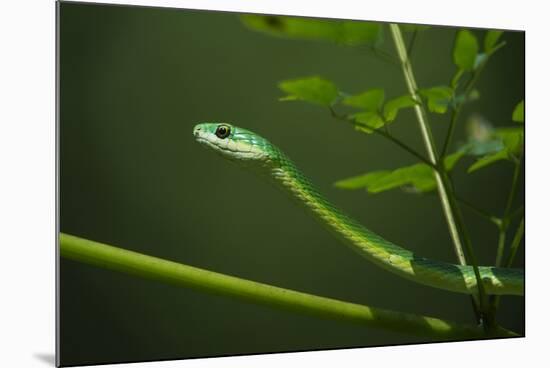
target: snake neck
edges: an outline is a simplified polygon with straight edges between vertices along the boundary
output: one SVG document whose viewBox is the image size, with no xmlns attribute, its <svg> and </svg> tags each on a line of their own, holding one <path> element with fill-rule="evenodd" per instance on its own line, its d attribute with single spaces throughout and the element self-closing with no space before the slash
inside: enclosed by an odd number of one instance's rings
<svg viewBox="0 0 550 368">
<path fill-rule="evenodd" d="M 476 278 L 472 266 L 464 266 L 441 262 L 417 256 L 413 253 L 386 240 L 367 229 L 326 200 L 315 188 L 310 181 L 283 152 L 278 152 L 276 160 L 266 163 L 263 168 L 267 168 L 269 175 L 273 179 L 293 197 L 307 208 L 310 212 L 348 245 L 352 249 L 379 266 L 401 276 L 429 286 L 462 293 L 471 294 L 477 291 Z M 523 270 L 489 267 L 478 267 L 486 290 L 490 294 L 506 294 L 523 295 Z"/>
<path fill-rule="evenodd" d="M 334 233 L 347 240 L 346 244 L 350 245 L 353 250 L 358 251 L 364 256 L 380 262 L 386 262 L 391 258 L 395 261 L 397 257 L 406 258 L 413 258 L 413 253 L 386 240 L 364 227 L 324 198 L 309 180 L 288 157 L 281 153 L 277 165 L 270 170 L 270 176 L 275 178 L 276 182 L 288 192 L 300 203 L 313 213 L 315 218 L 319 219 Z"/>
</svg>

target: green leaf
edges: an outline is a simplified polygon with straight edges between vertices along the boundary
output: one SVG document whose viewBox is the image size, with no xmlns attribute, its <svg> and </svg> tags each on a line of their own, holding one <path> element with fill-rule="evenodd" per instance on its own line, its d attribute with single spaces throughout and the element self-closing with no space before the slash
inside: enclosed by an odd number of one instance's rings
<svg viewBox="0 0 550 368">
<path fill-rule="evenodd" d="M 479 49 L 478 42 L 476 38 L 473 33 L 468 30 L 460 30 L 457 34 L 456 38 L 453 52 L 453 56 L 454 62 L 460 69 L 469 70 L 473 69 Z"/>
<path fill-rule="evenodd" d="M 435 181 L 433 171 L 430 167 L 424 164 L 416 164 L 411 166 L 396 169 L 389 174 L 380 178 L 368 187 L 367 190 L 371 193 L 378 193 L 407 185 L 410 185 L 420 192 L 426 192 L 435 188 Z"/>
<path fill-rule="evenodd" d="M 398 112 L 400 109 L 412 107 L 418 103 L 409 95 L 405 95 L 389 100 L 384 106 L 384 117 L 386 121 L 390 122 L 394 120 L 397 116 Z"/>
<path fill-rule="evenodd" d="M 503 33 L 503 31 L 494 30 L 490 30 L 486 32 L 484 40 L 484 49 L 486 53 L 491 53 L 491 52 L 496 45 Z"/>
<path fill-rule="evenodd" d="M 375 171 L 366 174 L 345 179 L 338 181 L 335 185 L 340 188 L 345 189 L 356 189 L 365 188 L 371 193 L 378 193 L 399 187 L 412 186 L 415 192 L 427 192 L 436 188 L 436 184 L 433 169 L 426 164 L 422 163 L 412 165 L 400 168 L 390 171 L 385 170 Z M 464 151 L 459 151 L 445 157 L 444 164 L 445 168 L 449 171 L 453 169 L 456 164 L 465 153 Z"/>
<path fill-rule="evenodd" d="M 523 143 L 524 133 L 523 127 L 514 127 L 510 128 L 500 128 L 495 130 L 495 135 L 501 139 L 505 147 L 510 153 L 514 154 L 518 154 L 522 151 L 523 147 Z"/>
<path fill-rule="evenodd" d="M 512 116 L 512 120 L 519 123 L 524 123 L 524 100 L 523 100 L 519 103 L 518 103 L 514 109 Z"/>
<path fill-rule="evenodd" d="M 330 106 L 333 101 L 335 100 L 338 95 L 338 89 L 333 83 L 317 76 L 282 81 L 278 85 L 280 89 L 289 95 L 280 99 L 282 100 L 300 100 L 325 106 Z"/>
<path fill-rule="evenodd" d="M 448 155 L 444 158 L 444 166 L 447 171 L 451 171 L 456 165 L 461 158 L 467 153 L 465 150 L 458 150 L 458 151 L 452 154 Z"/>
<path fill-rule="evenodd" d="M 373 89 L 362 93 L 358 95 L 350 96 L 343 99 L 343 104 L 363 109 L 371 112 L 375 112 L 379 111 L 384 101 L 385 94 L 383 89 Z"/>
<path fill-rule="evenodd" d="M 467 173 L 471 173 L 489 165 L 502 160 L 507 160 L 509 156 L 507 150 L 504 149 L 495 153 L 485 156 L 479 159 L 472 165 L 468 168 Z"/>
<path fill-rule="evenodd" d="M 524 132 L 522 127 L 515 127 L 511 128 L 499 128 L 494 131 L 494 136 L 500 144 L 500 149 L 479 159 L 467 169 L 468 173 L 473 172 L 502 160 L 511 160 L 512 156 L 520 154 L 523 149 L 523 142 Z"/>
<path fill-rule="evenodd" d="M 382 26 L 378 23 L 355 21 L 345 21 L 341 23 L 340 37 L 338 43 L 350 46 L 352 46 L 364 44 L 377 45 L 381 43 L 383 38 Z"/>
<path fill-rule="evenodd" d="M 446 112 L 452 100 L 453 96 L 453 91 L 450 87 L 444 86 L 439 87 L 433 87 L 428 89 L 424 89 L 418 90 L 421 96 L 427 99 L 428 103 L 428 107 L 431 112 L 443 114 Z"/>
<path fill-rule="evenodd" d="M 380 171 L 376 171 L 368 173 L 364 175 L 357 176 L 348 178 L 335 182 L 334 185 L 339 188 L 342 189 L 352 190 L 365 188 L 370 186 L 376 181 L 382 177 L 390 173 L 390 171 L 382 170 Z"/>
<path fill-rule="evenodd" d="M 356 123 L 356 129 L 369 134 L 373 132 L 372 130 L 380 128 L 384 125 L 384 121 L 378 113 L 374 112 L 366 111 L 368 112 L 362 112 L 350 115 L 351 118 L 355 119 Z"/>
<path fill-rule="evenodd" d="M 370 22 L 354 21 L 329 20 L 283 16 L 243 15 L 240 20 L 248 27 L 253 30 L 262 32 L 274 36 L 289 38 L 294 39 L 327 41 L 350 46 L 365 44 L 375 45 L 381 42 L 383 33 L 381 24 Z"/>
</svg>

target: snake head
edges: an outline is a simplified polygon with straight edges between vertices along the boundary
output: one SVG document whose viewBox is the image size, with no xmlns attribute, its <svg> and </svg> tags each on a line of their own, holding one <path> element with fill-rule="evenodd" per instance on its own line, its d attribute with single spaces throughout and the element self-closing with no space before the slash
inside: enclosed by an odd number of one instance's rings
<svg viewBox="0 0 550 368">
<path fill-rule="evenodd" d="M 258 162 L 265 165 L 277 162 L 279 155 L 279 150 L 268 141 L 262 137 L 248 130 L 225 123 L 213 123 L 208 122 L 198 124 L 193 128 L 193 133 L 197 142 L 208 148 L 213 150 L 224 157 L 231 160 L 243 163 L 251 163 Z"/>
</svg>

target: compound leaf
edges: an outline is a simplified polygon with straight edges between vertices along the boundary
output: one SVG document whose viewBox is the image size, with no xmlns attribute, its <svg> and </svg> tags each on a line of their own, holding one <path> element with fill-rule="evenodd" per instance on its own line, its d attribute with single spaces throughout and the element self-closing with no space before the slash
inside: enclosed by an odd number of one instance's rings
<svg viewBox="0 0 550 368">
<path fill-rule="evenodd" d="M 355 119 L 356 123 L 356 129 L 369 134 L 373 132 L 373 129 L 377 129 L 383 126 L 385 123 L 381 116 L 375 112 L 367 111 L 365 112 L 356 113 L 349 116 L 354 119 Z"/>
<path fill-rule="evenodd" d="M 455 41 L 453 53 L 453 57 L 455 65 L 461 69 L 466 70 L 470 70 L 474 68 L 479 47 L 478 42 L 475 36 L 471 31 L 467 30 L 460 30 L 457 34 Z"/>
<path fill-rule="evenodd" d="M 391 171 L 385 170 L 375 171 L 365 174 L 341 180 L 334 184 L 339 188 L 346 189 L 360 189 L 364 188 L 370 193 L 378 193 L 400 187 L 412 187 L 414 192 L 428 192 L 436 188 L 436 184 L 432 168 L 426 164 L 422 163 L 399 168 Z M 453 169 L 456 164 L 465 153 L 464 151 L 458 151 L 445 158 L 444 163 L 445 168 L 449 171 Z"/>
<path fill-rule="evenodd" d="M 343 99 L 342 102 L 343 104 L 363 109 L 367 111 L 374 112 L 379 111 L 384 101 L 385 94 L 383 89 L 373 89 L 362 93 L 358 95 L 349 96 Z"/>
<path fill-rule="evenodd" d="M 333 184 L 340 189 L 346 189 L 350 190 L 361 189 L 368 187 L 376 181 L 382 177 L 390 173 L 390 171 L 383 170 L 371 172 L 366 174 L 348 178 L 338 181 Z"/>
<path fill-rule="evenodd" d="M 338 89 L 332 82 L 321 78 L 317 76 L 282 81 L 278 85 L 280 89 L 288 94 L 288 95 L 280 99 L 283 100 L 300 100 L 325 106 L 330 106 L 333 101 L 335 100 L 338 95 Z"/>
<path fill-rule="evenodd" d="M 405 95 L 390 100 L 385 103 L 384 107 L 383 112 L 385 120 L 389 122 L 394 121 L 400 109 L 412 107 L 418 103 L 409 95 Z"/>
<path fill-rule="evenodd" d="M 244 15 L 240 17 L 244 24 L 252 30 L 259 31 L 274 36 L 289 38 L 294 39 L 327 41 L 339 44 L 354 46 L 355 45 L 367 44 L 374 45 L 380 43 L 382 39 L 382 26 L 378 23 L 358 21 L 348 21 L 305 18 L 284 16 L 262 15 Z"/>
<path fill-rule="evenodd" d="M 431 112 L 443 114 L 446 112 L 452 100 L 453 96 L 453 91 L 450 87 L 444 86 L 439 86 L 426 89 L 419 90 L 420 95 L 425 98 L 428 102 L 428 107 Z"/>
</svg>

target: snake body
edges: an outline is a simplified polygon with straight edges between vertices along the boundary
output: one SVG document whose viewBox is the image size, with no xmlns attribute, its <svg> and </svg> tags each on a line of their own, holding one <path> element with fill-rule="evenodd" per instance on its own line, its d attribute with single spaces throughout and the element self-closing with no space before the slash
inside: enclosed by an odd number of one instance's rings
<svg viewBox="0 0 550 368">
<path fill-rule="evenodd" d="M 460 293 L 471 294 L 477 293 L 477 285 L 473 267 L 442 262 L 418 256 L 406 249 L 396 245 L 369 230 L 334 206 L 319 193 L 313 185 L 287 156 L 277 147 L 264 138 L 248 130 L 224 123 L 203 123 L 195 126 L 193 133 L 198 142 L 220 154 L 224 157 L 242 164 L 270 177 L 307 208 L 330 229 L 341 237 L 348 246 L 375 264 L 400 276 L 421 284 Z M 480 266 L 479 270 L 486 293 L 494 295 L 524 295 L 524 270 L 518 269 Z"/>
</svg>

